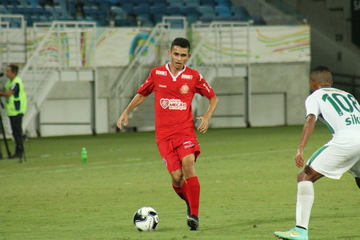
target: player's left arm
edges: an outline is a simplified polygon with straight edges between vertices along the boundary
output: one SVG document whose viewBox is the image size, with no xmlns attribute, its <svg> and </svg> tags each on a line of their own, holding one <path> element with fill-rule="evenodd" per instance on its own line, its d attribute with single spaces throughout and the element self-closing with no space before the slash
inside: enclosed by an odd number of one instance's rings
<svg viewBox="0 0 360 240">
<path fill-rule="evenodd" d="M 219 101 L 217 96 L 215 94 L 215 96 L 209 99 L 209 106 L 207 112 L 202 116 L 196 118 L 196 119 L 201 121 L 197 129 L 200 132 L 205 133 L 207 130 L 209 126 L 209 121 L 216 109 L 218 102 Z"/>
<path fill-rule="evenodd" d="M 304 167 L 304 161 L 305 163 L 303 156 L 304 149 L 312 134 L 315 127 L 316 117 L 314 114 L 309 114 L 306 119 L 306 121 L 303 127 L 302 133 L 299 145 L 295 159 L 295 163 L 298 168 Z"/>
</svg>

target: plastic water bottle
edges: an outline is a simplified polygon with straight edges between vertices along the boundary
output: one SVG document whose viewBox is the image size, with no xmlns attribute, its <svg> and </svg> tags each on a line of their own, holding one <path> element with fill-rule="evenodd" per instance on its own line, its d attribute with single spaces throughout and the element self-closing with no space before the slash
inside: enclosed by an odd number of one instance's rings
<svg viewBox="0 0 360 240">
<path fill-rule="evenodd" d="M 81 153 L 81 155 L 82 163 L 85 164 L 87 163 L 87 151 L 85 147 L 83 147 Z"/>
</svg>

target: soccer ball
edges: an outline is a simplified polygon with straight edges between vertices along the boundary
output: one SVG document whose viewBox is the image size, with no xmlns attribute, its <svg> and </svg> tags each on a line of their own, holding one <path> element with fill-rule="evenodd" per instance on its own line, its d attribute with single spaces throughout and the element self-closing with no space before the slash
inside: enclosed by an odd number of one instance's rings
<svg viewBox="0 0 360 240">
<path fill-rule="evenodd" d="M 154 208 L 150 207 L 140 207 L 135 213 L 133 219 L 133 223 L 135 227 L 136 228 L 140 231 L 154 231 L 157 226 L 159 222 L 159 217 L 157 213 Z"/>
</svg>

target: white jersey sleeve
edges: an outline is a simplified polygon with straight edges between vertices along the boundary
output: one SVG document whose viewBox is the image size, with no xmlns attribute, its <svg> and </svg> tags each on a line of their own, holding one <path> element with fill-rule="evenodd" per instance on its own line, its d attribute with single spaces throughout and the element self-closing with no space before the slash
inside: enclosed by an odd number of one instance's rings
<svg viewBox="0 0 360 240">
<path fill-rule="evenodd" d="M 313 114 L 317 117 L 321 114 L 325 122 L 328 126 L 332 134 L 338 133 L 344 131 L 349 132 L 347 131 L 360 132 L 360 108 L 359 104 L 355 98 L 350 93 L 334 88 L 322 88 L 317 90 L 313 93 L 307 98 L 305 103 L 306 109 L 306 115 Z"/>
</svg>

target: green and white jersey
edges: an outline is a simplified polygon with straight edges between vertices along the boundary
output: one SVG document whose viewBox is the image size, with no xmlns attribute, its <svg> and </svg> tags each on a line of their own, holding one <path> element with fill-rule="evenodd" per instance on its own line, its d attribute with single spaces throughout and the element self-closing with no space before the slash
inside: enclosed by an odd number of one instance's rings
<svg viewBox="0 0 360 240">
<path fill-rule="evenodd" d="M 310 114 L 314 114 L 317 119 L 320 114 L 325 121 L 329 129 L 334 136 L 343 133 L 346 135 L 355 135 L 360 136 L 360 107 L 358 101 L 350 93 L 334 88 L 321 88 L 312 93 L 306 100 L 305 104 L 306 108 L 306 112 L 307 116 Z"/>
</svg>

